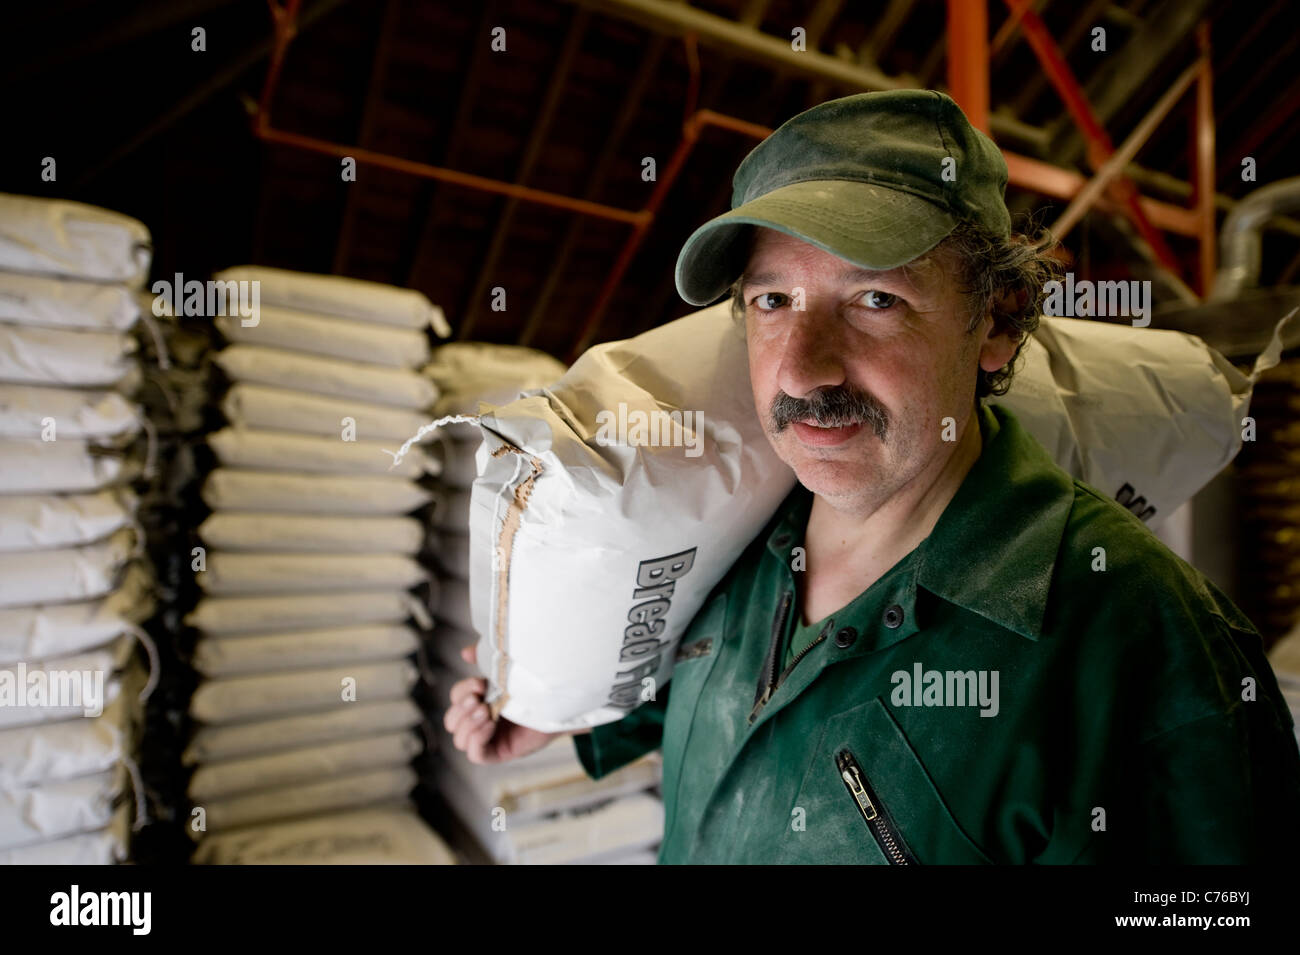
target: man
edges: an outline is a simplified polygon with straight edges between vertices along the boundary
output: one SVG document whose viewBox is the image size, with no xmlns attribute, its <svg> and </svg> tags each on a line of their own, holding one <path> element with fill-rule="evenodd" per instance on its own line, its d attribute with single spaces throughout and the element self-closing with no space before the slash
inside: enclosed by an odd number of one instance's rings
<svg viewBox="0 0 1300 955">
<path fill-rule="evenodd" d="M 791 119 L 752 152 L 736 172 L 732 211 L 704 225 L 687 242 L 677 263 L 677 288 L 689 303 L 707 305 L 729 290 L 746 330 L 755 405 L 774 448 L 801 482 L 708 599 L 682 640 L 671 684 L 623 720 L 574 737 L 580 760 L 596 778 L 657 747 L 663 750 L 666 823 L 660 862 L 935 863 L 1251 862 L 1296 851 L 1300 812 L 1300 759 L 1290 718 L 1253 626 L 1212 583 L 1166 549 L 1132 513 L 1061 471 L 1009 412 L 979 400 L 1008 388 L 1019 347 L 1033 327 L 1050 271 L 1043 243 L 1012 236 L 1003 197 L 1007 172 L 1000 154 L 947 97 L 931 91 L 895 91 L 833 100 Z M 549 736 L 487 719 L 481 680 L 456 685 L 445 725 L 475 762 L 507 758 L 538 748 Z"/>
</svg>

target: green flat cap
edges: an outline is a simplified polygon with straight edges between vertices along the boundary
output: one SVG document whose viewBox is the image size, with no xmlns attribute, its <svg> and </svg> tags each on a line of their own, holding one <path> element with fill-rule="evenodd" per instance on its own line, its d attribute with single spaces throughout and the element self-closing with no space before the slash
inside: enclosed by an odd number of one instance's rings
<svg viewBox="0 0 1300 955">
<path fill-rule="evenodd" d="M 825 102 L 788 120 L 755 148 L 740 164 L 733 180 L 732 210 L 705 223 L 690 236 L 679 254 L 675 276 L 679 295 L 693 305 L 706 305 L 718 299 L 744 271 L 748 249 L 746 235 L 754 225 L 778 230 L 865 268 L 883 270 L 898 267 L 931 250 L 963 220 L 972 221 L 999 235 L 1009 235 L 1010 219 L 1004 200 L 1008 169 L 999 149 L 988 137 L 974 128 L 951 97 L 931 90 L 900 90 L 858 94 Z"/>
</svg>

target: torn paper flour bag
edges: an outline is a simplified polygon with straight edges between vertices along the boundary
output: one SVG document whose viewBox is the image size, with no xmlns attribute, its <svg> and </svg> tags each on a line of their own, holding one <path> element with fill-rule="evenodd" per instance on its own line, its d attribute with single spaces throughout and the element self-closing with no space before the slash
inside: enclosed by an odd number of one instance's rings
<svg viewBox="0 0 1300 955">
<path fill-rule="evenodd" d="M 649 686 L 662 686 L 670 676 L 675 645 L 704 599 L 795 483 L 793 472 L 774 455 L 754 412 L 743 333 L 725 302 L 632 339 L 593 348 L 552 387 L 483 414 L 478 478 L 472 489 L 470 575 L 479 664 L 490 677 L 489 703 L 506 719 L 544 731 L 566 730 L 619 720 L 640 703 Z"/>
<path fill-rule="evenodd" d="M 522 391 L 549 386 L 564 374 L 566 366 L 548 354 L 528 347 L 477 342 L 449 342 L 439 346 L 420 372 L 437 385 L 440 396 L 433 410 L 434 417 L 476 413 L 480 403 L 501 404 L 514 400 Z M 445 425 L 445 434 L 458 441 L 472 440 L 476 445 L 480 437 L 477 427 L 471 422 L 456 422 Z"/>
<path fill-rule="evenodd" d="M 548 732 L 617 721 L 670 676 L 673 648 L 705 597 L 795 484 L 793 473 L 774 456 L 753 408 L 744 339 L 725 302 L 628 341 L 599 346 L 585 354 L 556 385 L 484 412 L 472 499 L 470 572 L 472 621 L 480 636 L 478 659 L 489 680 L 488 701 L 506 719 Z M 1182 333 L 1048 318 L 1026 350 L 1026 361 L 1004 403 L 1068 473 L 1118 498 L 1145 518 L 1171 512 L 1222 469 L 1240 447 L 1240 425 L 1253 381 L 1281 353 L 1279 333 L 1246 377 L 1198 339 Z"/>
<path fill-rule="evenodd" d="M 1045 317 L 1022 351 L 1023 361 L 1007 395 L 988 399 L 1010 409 L 1064 471 L 1118 501 L 1148 523 L 1159 523 L 1209 482 L 1241 449 L 1242 418 L 1247 416 L 1253 383 L 1280 357 L 1282 318 L 1268 348 L 1259 356 L 1249 376 L 1240 372 L 1224 357 L 1195 336 L 1176 331 L 1134 327 L 1083 320 Z"/>
</svg>

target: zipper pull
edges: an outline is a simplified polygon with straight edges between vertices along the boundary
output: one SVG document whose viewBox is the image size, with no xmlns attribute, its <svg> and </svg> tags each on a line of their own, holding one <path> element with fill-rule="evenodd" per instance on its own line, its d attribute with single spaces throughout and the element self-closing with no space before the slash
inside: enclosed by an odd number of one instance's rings
<svg viewBox="0 0 1300 955">
<path fill-rule="evenodd" d="M 837 767 L 841 772 L 841 776 L 868 821 L 874 821 L 878 814 L 876 808 L 871 800 L 861 776 L 860 769 L 855 759 L 846 751 L 841 751 L 836 758 Z"/>
<path fill-rule="evenodd" d="M 848 786 L 853 796 L 858 803 L 865 817 L 869 821 L 876 820 L 877 812 L 857 774 L 856 767 L 842 771 L 842 777 Z"/>
</svg>

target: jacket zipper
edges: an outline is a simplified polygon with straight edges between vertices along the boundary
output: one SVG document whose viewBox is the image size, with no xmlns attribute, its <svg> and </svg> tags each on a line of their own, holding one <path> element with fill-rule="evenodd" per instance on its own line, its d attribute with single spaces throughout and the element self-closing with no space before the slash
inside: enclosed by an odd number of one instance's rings
<svg viewBox="0 0 1300 955">
<path fill-rule="evenodd" d="M 778 656 L 793 596 L 793 591 L 785 591 L 773 622 L 769 649 L 765 659 L 752 710 L 749 716 L 749 723 L 752 724 L 763 707 L 771 697 L 776 688 L 778 679 Z"/>
<path fill-rule="evenodd" d="M 750 725 L 755 721 L 762 708 L 779 688 L 802 658 L 826 639 L 831 628 L 829 624 L 814 640 L 792 658 L 791 662 L 779 675 L 774 678 L 777 656 L 773 651 L 779 652 L 781 640 L 792 594 L 788 594 L 782 604 L 775 622 L 776 629 L 774 639 L 768 654 L 755 703 L 749 718 Z"/>
<path fill-rule="evenodd" d="M 779 688 L 802 658 L 818 645 L 826 640 L 829 633 L 833 626 L 833 619 L 819 634 L 817 638 L 796 654 L 777 680 L 775 688 Z"/>
<path fill-rule="evenodd" d="M 908 848 L 863 774 L 860 766 L 851 752 L 846 749 L 838 752 L 835 759 L 837 769 L 875 840 L 890 863 L 896 865 L 919 864 Z"/>
</svg>

